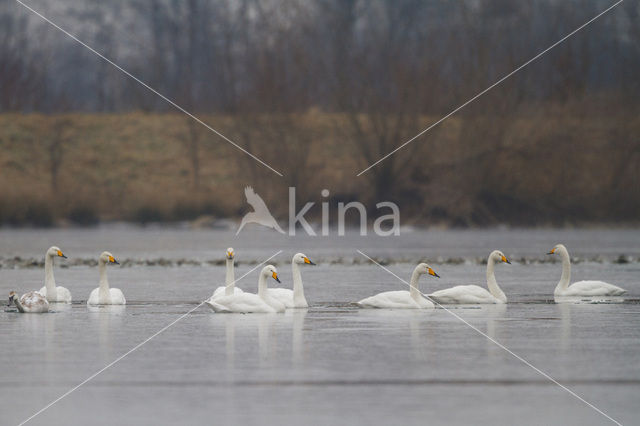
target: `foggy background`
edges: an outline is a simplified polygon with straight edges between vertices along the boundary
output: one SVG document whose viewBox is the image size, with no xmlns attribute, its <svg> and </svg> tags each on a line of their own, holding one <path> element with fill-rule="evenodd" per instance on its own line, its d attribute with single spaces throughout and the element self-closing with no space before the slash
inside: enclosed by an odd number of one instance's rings
<svg viewBox="0 0 640 426">
<path fill-rule="evenodd" d="M 405 1 L 133 0 L 113 2 L 31 0 L 26 3 L 284 174 L 279 177 L 15 2 L 0 1 L 0 224 L 17 226 L 88 225 L 103 221 L 167 222 L 211 218 L 238 218 L 247 211 L 242 187 L 252 185 L 279 218 L 287 217 L 288 186 L 296 186 L 298 204 L 324 201 L 319 191 L 329 188 L 331 204 L 359 200 L 375 211 L 375 203 L 389 200 L 400 204 L 403 224 L 451 226 L 637 224 L 640 211 L 640 81 L 640 3 L 628 0 L 382 163 L 356 178 L 357 173 L 614 3 L 607 1 Z M 306 217 L 320 217 L 319 207 Z"/>
</svg>

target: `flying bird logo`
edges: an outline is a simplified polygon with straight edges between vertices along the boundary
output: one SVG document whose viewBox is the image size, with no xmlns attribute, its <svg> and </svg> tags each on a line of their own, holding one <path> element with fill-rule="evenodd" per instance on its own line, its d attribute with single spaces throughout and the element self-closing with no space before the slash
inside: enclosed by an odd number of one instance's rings
<svg viewBox="0 0 640 426">
<path fill-rule="evenodd" d="M 245 225 L 251 223 L 256 223 L 266 227 L 272 228 L 285 235 L 285 232 L 279 225 L 269 210 L 261 197 L 254 191 L 252 187 L 246 187 L 244 192 L 246 197 L 247 202 L 254 210 L 253 212 L 249 212 L 243 217 L 240 225 L 236 233 L 237 236 Z"/>
</svg>

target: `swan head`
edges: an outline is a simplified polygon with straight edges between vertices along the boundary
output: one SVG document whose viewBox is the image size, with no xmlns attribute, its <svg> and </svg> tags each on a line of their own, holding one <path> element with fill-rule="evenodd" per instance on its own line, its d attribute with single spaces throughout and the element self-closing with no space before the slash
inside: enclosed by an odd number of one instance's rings
<svg viewBox="0 0 640 426">
<path fill-rule="evenodd" d="M 234 254 L 235 256 L 234 249 L 230 247 L 226 249 L 226 259 L 230 260 L 234 259 Z"/>
<path fill-rule="evenodd" d="M 317 265 L 309 259 L 305 254 L 301 253 L 298 253 L 293 256 L 293 262 L 297 264 L 300 264 Z"/>
<path fill-rule="evenodd" d="M 60 257 L 65 259 L 67 258 L 60 249 L 56 246 L 51 246 L 47 251 L 47 256 L 52 257 Z"/>
<path fill-rule="evenodd" d="M 417 272 L 421 275 L 426 274 L 430 275 L 434 277 L 440 278 L 440 276 L 426 263 L 420 263 L 416 268 Z"/>
<path fill-rule="evenodd" d="M 108 263 L 112 263 L 118 265 L 119 265 L 119 263 L 110 252 L 106 251 L 105 251 L 100 255 L 99 259 L 101 262 L 106 264 Z"/>
<path fill-rule="evenodd" d="M 490 254 L 490 258 L 496 262 L 502 262 L 504 263 L 511 264 L 511 263 L 505 255 L 499 250 L 495 250 Z"/>
<path fill-rule="evenodd" d="M 16 297 L 16 295 L 15 291 L 11 291 L 9 294 L 8 305 L 6 306 L 11 306 L 13 304 Z"/>
<path fill-rule="evenodd" d="M 281 283 L 280 279 L 278 277 L 277 270 L 275 266 L 271 265 L 266 265 L 262 270 L 261 274 L 266 277 L 270 276 L 271 277 L 279 283 Z"/>
<path fill-rule="evenodd" d="M 550 255 L 558 253 L 567 252 L 567 251 L 566 247 L 562 244 L 558 244 L 552 248 L 547 254 Z"/>
</svg>

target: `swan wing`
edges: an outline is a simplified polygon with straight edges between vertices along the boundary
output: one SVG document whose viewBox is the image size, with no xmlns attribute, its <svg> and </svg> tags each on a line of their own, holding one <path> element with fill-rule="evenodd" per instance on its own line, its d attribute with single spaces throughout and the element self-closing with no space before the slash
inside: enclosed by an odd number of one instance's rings
<svg viewBox="0 0 640 426">
<path fill-rule="evenodd" d="M 566 291 L 561 294 L 564 296 L 619 296 L 625 294 L 626 290 L 614 285 L 601 281 L 586 280 L 588 281 L 581 281 L 574 283 L 568 287 Z"/>
<path fill-rule="evenodd" d="M 493 296 L 489 291 L 482 287 L 475 285 L 462 285 L 437 291 L 429 295 L 430 298 L 441 304 L 486 304 L 501 303 L 498 299 Z"/>
<path fill-rule="evenodd" d="M 88 299 L 87 300 L 87 304 L 95 305 L 99 304 L 99 290 L 100 289 L 96 288 L 92 290 Z"/>
<path fill-rule="evenodd" d="M 226 286 L 219 286 L 213 293 L 210 299 L 211 300 L 212 300 L 219 297 L 225 296 Z M 236 286 L 234 286 L 234 294 L 239 294 L 244 293 L 242 292 L 244 291 Z"/>
<path fill-rule="evenodd" d="M 208 305 L 217 312 L 255 313 L 271 313 L 277 311 L 262 300 L 257 294 L 247 293 L 242 293 L 229 296 L 224 296 L 217 298 L 213 301 L 207 302 Z"/>
<path fill-rule="evenodd" d="M 286 307 L 285 303 L 282 302 L 272 297 L 271 296 L 269 292 L 268 291 L 264 297 L 263 295 L 263 299 L 266 304 L 273 308 L 276 312 L 280 313 L 285 311 Z"/>
<path fill-rule="evenodd" d="M 49 308 L 49 303 L 43 295 L 36 291 L 31 291 L 21 296 L 20 302 L 23 306 L 25 312 L 32 313 L 39 313 L 48 312 Z"/>
<path fill-rule="evenodd" d="M 418 304 L 411 296 L 409 291 L 388 291 L 363 299 L 357 303 L 360 307 L 367 308 L 400 308 L 404 309 L 409 308 L 421 308 Z"/>
<path fill-rule="evenodd" d="M 123 293 L 120 289 L 116 288 L 110 288 L 110 292 L 111 302 L 110 304 L 115 305 L 124 305 L 126 304 L 126 300 Z"/>
<path fill-rule="evenodd" d="M 245 196 L 249 205 L 251 205 L 256 213 L 263 216 L 266 212 L 269 218 L 271 215 L 266 205 L 261 197 L 254 191 L 252 187 L 249 186 L 245 188 Z"/>
<path fill-rule="evenodd" d="M 268 288 L 267 290 L 270 297 L 276 300 L 282 304 L 287 308 L 291 308 L 294 307 L 294 303 L 293 290 L 284 288 Z"/>
<path fill-rule="evenodd" d="M 58 286 L 56 287 L 57 295 L 57 302 L 67 303 L 71 303 L 72 301 L 72 297 L 70 292 L 67 288 Z"/>
<path fill-rule="evenodd" d="M 214 312 L 219 313 L 232 313 L 232 311 L 228 310 L 225 306 L 217 304 L 214 300 L 210 299 L 206 301 L 205 300 L 205 304 L 209 306 Z"/>
<path fill-rule="evenodd" d="M 72 297 L 70 291 L 64 287 L 56 286 L 55 289 L 57 297 L 55 302 L 62 303 L 72 303 Z M 47 292 L 46 285 L 36 292 L 47 298 Z"/>
</svg>

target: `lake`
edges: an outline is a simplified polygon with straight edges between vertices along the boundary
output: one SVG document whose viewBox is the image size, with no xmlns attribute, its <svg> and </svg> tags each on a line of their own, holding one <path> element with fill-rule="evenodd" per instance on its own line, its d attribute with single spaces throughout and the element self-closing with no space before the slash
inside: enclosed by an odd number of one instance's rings
<svg viewBox="0 0 640 426">
<path fill-rule="evenodd" d="M 197 309 L 27 423 L 55 425 L 84 424 L 320 424 L 607 424 L 606 418 L 523 363 L 443 309 L 416 311 L 359 309 L 351 303 L 381 291 L 407 289 L 404 284 L 357 253 L 357 248 L 383 262 L 392 271 L 407 281 L 417 261 L 427 260 L 442 278 L 422 277 L 420 287 L 425 292 L 460 284 L 485 284 L 484 259 L 492 249 L 501 249 L 514 263 L 496 266 L 496 278 L 511 302 L 505 306 L 448 307 L 458 315 L 623 424 L 635 424 L 640 400 L 640 231 L 631 229 L 603 230 L 403 230 L 401 237 L 362 237 L 353 232 L 343 237 L 286 236 L 253 228 L 236 236 L 232 230 L 201 230 L 113 225 L 92 229 L 0 230 L 0 294 L 21 293 L 42 287 L 44 271 L 38 264 L 49 245 L 58 245 L 70 259 L 56 263 L 56 282 L 73 292 L 74 305 L 53 307 L 54 313 L 23 316 L 6 307 L 0 313 L 4 341 L 1 346 L 0 405 L 2 424 L 18 424 L 192 309 Z M 216 314 L 200 304 L 224 279 L 223 254 L 228 245 L 236 249 L 237 278 L 278 251 L 284 251 L 273 259 L 285 288 L 291 285 L 290 256 L 301 250 L 319 265 L 302 268 L 309 310 L 289 310 L 284 314 Z M 553 290 L 562 272 L 560 264 L 544 254 L 561 241 L 577 261 L 572 270 L 572 280 L 599 279 L 627 288 L 628 295 L 622 303 L 553 304 Z M 123 265 L 108 268 L 111 286 L 121 288 L 129 301 L 126 307 L 87 308 L 84 302 L 98 281 L 97 268 L 90 263 L 102 250 L 110 250 Z M 256 291 L 257 270 L 237 283 L 244 290 Z"/>
</svg>

